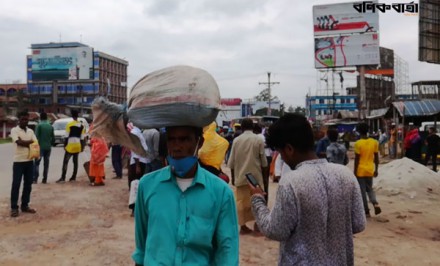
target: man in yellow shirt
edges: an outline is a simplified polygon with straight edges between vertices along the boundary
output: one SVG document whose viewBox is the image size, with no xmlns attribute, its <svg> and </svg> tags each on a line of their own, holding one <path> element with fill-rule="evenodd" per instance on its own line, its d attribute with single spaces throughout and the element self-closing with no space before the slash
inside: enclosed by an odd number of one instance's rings
<svg viewBox="0 0 440 266">
<path fill-rule="evenodd" d="M 60 179 L 55 182 L 58 183 L 64 183 L 65 181 L 68 163 L 71 157 L 73 158 L 74 169 L 73 170 L 72 177 L 68 180 L 71 182 L 76 180 L 76 178 L 78 167 L 78 154 L 83 151 L 85 145 L 84 140 L 85 132 L 85 128 L 79 120 L 78 122 L 78 111 L 72 109 L 71 113 L 73 120 L 66 125 L 65 153 L 63 161 L 62 171 L 62 175 Z"/>
<path fill-rule="evenodd" d="M 377 177 L 378 173 L 378 169 L 379 159 L 378 154 L 379 148 L 379 144 L 377 140 L 368 137 L 368 132 L 369 128 L 366 123 L 360 123 L 358 126 L 358 131 L 360 134 L 360 139 L 355 142 L 354 148 L 355 154 L 354 173 L 360 185 L 361 191 L 365 212 L 367 217 L 370 217 L 370 215 L 366 193 L 374 207 L 375 215 L 378 215 L 381 211 L 379 204 L 376 199 L 375 193 L 373 189 L 373 177 Z"/>
</svg>

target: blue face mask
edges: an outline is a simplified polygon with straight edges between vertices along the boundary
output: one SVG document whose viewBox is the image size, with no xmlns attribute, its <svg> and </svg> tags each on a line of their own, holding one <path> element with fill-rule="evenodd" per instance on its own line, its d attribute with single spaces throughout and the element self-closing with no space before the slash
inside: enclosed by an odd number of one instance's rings
<svg viewBox="0 0 440 266">
<path fill-rule="evenodd" d="M 193 166 L 197 163 L 198 159 L 196 156 L 191 156 L 180 159 L 175 159 L 170 156 L 167 156 L 167 160 L 169 164 L 171 167 L 173 173 L 179 177 L 183 177 L 190 171 Z"/>
<path fill-rule="evenodd" d="M 198 157 L 194 154 L 196 154 L 200 138 L 199 138 L 197 142 L 196 148 L 193 156 L 189 156 L 181 159 L 176 159 L 172 158 L 169 154 L 167 157 L 167 161 L 171 167 L 172 172 L 179 177 L 184 177 L 198 161 Z"/>
</svg>

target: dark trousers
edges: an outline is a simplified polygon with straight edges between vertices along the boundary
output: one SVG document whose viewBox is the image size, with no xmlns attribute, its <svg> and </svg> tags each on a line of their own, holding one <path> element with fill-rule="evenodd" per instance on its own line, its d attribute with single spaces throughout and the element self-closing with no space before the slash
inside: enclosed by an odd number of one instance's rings
<svg viewBox="0 0 440 266">
<path fill-rule="evenodd" d="M 269 174 L 265 175 L 264 173 L 263 176 L 263 187 L 266 194 L 264 197 L 265 197 L 266 203 L 268 203 L 269 193 Z M 266 157 L 268 164 L 268 168 L 269 170 L 272 161 L 272 157 L 270 156 L 266 156 Z"/>
<path fill-rule="evenodd" d="M 66 177 L 66 174 L 68 166 L 68 163 L 71 157 L 73 157 L 73 166 L 74 166 L 72 175 L 71 179 L 76 179 L 77 172 L 78 168 L 78 154 L 80 153 L 70 153 L 66 151 L 64 155 L 62 170 L 62 174 L 61 179 L 63 179 L 63 181 Z"/>
<path fill-rule="evenodd" d="M 433 171 L 437 171 L 437 158 L 438 152 L 428 151 L 427 151 L 425 159 L 425 165 L 427 165 L 429 160 L 432 159 Z"/>
<path fill-rule="evenodd" d="M 156 159 L 152 161 L 151 162 L 146 164 L 145 170 L 145 174 L 147 174 L 154 171 L 161 169 L 163 167 L 162 162 L 158 159 Z"/>
<path fill-rule="evenodd" d="M 128 173 L 128 184 L 129 188 L 131 187 L 131 183 L 132 181 L 137 179 L 140 180 L 143 175 L 144 175 L 146 167 L 146 164 L 141 162 L 139 162 L 141 170 L 140 174 L 136 174 L 136 164 L 134 164 L 130 165 Z"/>
<path fill-rule="evenodd" d="M 113 144 L 111 153 L 112 155 L 112 165 L 115 171 L 116 176 L 118 177 L 122 177 L 122 147 L 119 145 L 114 145 Z"/>
<path fill-rule="evenodd" d="M 41 160 L 45 159 L 44 160 L 43 179 L 43 181 L 47 181 L 49 166 L 49 162 L 51 153 L 51 149 L 45 150 L 41 149 L 40 152 L 40 159 L 36 160 L 35 161 L 35 165 L 34 182 L 37 182 L 39 177 L 39 167 Z"/>
<path fill-rule="evenodd" d="M 33 177 L 34 165 L 34 161 L 29 161 L 25 162 L 13 162 L 13 176 L 11 192 L 11 209 L 17 209 L 19 208 L 18 204 L 18 200 L 20 191 L 20 186 L 23 178 L 23 188 L 21 202 L 21 208 L 23 209 L 28 207 L 30 200 L 30 196 L 32 188 Z"/>
<path fill-rule="evenodd" d="M 357 180 L 360 186 L 363 203 L 366 215 L 368 212 L 369 214 L 369 210 L 367 198 L 367 194 L 370 201 L 373 205 L 377 205 L 378 204 L 375 193 L 373 189 L 373 178 L 371 177 L 359 177 L 361 178 L 357 178 Z"/>
</svg>

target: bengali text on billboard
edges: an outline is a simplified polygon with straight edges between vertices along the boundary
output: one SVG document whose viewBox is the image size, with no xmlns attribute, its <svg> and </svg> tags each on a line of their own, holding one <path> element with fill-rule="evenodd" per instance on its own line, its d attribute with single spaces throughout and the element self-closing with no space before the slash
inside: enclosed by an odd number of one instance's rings
<svg viewBox="0 0 440 266">
<path fill-rule="evenodd" d="M 55 48 L 33 49 L 32 54 L 32 81 L 66 80 L 91 79 L 91 73 L 93 73 L 93 50 L 89 47 L 77 47 L 70 48 Z"/>
<path fill-rule="evenodd" d="M 315 68 L 322 68 L 343 67 L 363 65 L 376 65 L 380 63 L 379 40 L 379 33 L 370 33 L 368 34 L 363 34 L 343 36 L 339 36 L 315 38 Z"/>
</svg>

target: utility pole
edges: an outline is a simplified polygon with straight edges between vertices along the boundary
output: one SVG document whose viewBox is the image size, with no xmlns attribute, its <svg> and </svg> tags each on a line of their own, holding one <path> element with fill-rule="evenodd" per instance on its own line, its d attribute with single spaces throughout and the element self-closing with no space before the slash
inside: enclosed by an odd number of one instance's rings
<svg viewBox="0 0 440 266">
<path fill-rule="evenodd" d="M 271 82 L 270 80 L 271 72 L 267 72 L 268 78 L 268 82 L 259 82 L 259 85 L 268 85 L 269 100 L 268 105 L 267 115 L 271 115 L 271 85 L 280 84 L 280 82 Z"/>
</svg>

